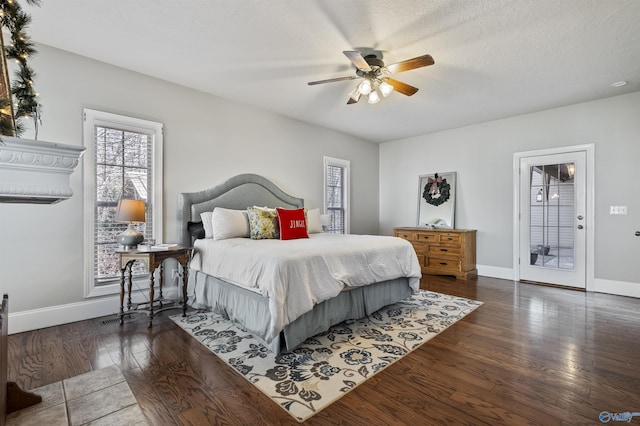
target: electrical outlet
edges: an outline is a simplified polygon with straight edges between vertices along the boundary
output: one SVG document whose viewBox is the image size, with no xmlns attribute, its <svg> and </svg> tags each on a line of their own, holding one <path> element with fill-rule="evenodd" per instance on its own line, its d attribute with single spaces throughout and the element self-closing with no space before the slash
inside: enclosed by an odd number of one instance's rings
<svg viewBox="0 0 640 426">
<path fill-rule="evenodd" d="M 610 206 L 610 215 L 627 215 L 627 206 Z"/>
</svg>

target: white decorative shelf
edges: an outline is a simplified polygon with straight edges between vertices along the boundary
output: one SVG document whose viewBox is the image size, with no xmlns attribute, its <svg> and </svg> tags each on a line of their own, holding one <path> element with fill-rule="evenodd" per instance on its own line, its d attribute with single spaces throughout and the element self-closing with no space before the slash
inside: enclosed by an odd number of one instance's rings
<svg viewBox="0 0 640 426">
<path fill-rule="evenodd" d="M 76 167 L 85 148 L 81 147 L 5 136 L 0 136 L 0 202 L 15 203 L 52 204 L 71 198 L 73 192 L 70 186 L 70 176 Z"/>
</svg>

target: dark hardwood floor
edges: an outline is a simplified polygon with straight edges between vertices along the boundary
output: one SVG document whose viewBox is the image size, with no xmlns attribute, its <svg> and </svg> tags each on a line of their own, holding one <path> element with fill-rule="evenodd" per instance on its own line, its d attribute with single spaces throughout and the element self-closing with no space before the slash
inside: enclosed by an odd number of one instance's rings
<svg viewBox="0 0 640 426">
<path fill-rule="evenodd" d="M 600 424 L 599 415 L 603 410 L 611 413 L 640 412 L 640 300 L 603 294 L 589 293 L 481 277 L 476 281 L 463 282 L 444 277 L 424 276 L 422 284 L 425 289 L 481 300 L 484 305 L 398 362 L 392 365 L 307 421 L 309 425 L 340 424 L 344 425 L 423 424 L 515 425 Z M 295 420 L 223 362 L 171 322 L 165 312 L 155 318 L 153 328 L 148 330 L 146 316 L 135 316 L 120 327 L 117 322 L 102 318 L 12 335 L 9 339 L 9 378 L 25 389 L 30 389 L 114 364 L 120 366 L 146 417 L 154 425 L 192 424 L 201 425 L 298 424 Z M 630 424 L 640 423 L 640 417 L 634 417 Z"/>
</svg>

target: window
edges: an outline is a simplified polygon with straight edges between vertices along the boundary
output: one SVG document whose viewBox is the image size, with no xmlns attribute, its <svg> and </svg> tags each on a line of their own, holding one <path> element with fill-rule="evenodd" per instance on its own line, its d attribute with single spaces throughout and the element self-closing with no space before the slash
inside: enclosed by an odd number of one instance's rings
<svg viewBox="0 0 640 426">
<path fill-rule="evenodd" d="M 330 225 L 327 227 L 326 232 L 348 234 L 350 221 L 349 207 L 350 179 L 350 161 L 328 157 L 324 157 L 324 201 L 325 213 L 330 215 Z"/>
<path fill-rule="evenodd" d="M 136 224 L 137 229 L 148 239 L 162 240 L 162 124 L 93 110 L 84 109 L 84 144 L 86 148 L 84 157 L 85 205 L 85 297 L 119 293 L 120 269 L 118 262 L 116 236 L 125 230 L 127 224 L 114 222 L 118 201 L 122 198 L 140 199 L 146 202 L 146 223 Z M 134 266 L 134 279 L 148 278 L 147 268 L 138 262 Z"/>
</svg>

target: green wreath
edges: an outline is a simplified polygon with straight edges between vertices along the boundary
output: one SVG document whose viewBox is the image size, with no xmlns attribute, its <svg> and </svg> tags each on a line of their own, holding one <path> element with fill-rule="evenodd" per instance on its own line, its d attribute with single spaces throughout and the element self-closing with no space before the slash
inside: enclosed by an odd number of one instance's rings
<svg viewBox="0 0 640 426">
<path fill-rule="evenodd" d="M 427 183 L 424 188 L 422 195 L 426 202 L 431 205 L 438 206 L 446 202 L 450 197 L 450 183 L 449 185 L 444 178 L 438 185 L 440 196 L 436 198 L 432 196 L 429 192 L 431 184 Z"/>
</svg>

